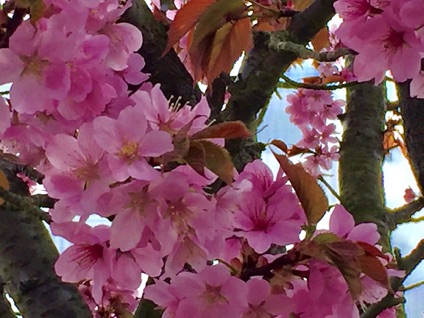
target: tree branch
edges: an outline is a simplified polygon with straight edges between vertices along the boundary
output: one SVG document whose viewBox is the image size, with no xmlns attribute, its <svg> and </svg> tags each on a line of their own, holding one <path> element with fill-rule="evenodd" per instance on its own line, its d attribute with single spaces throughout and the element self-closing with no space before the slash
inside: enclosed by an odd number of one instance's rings
<svg viewBox="0 0 424 318">
<path fill-rule="evenodd" d="M 387 296 L 383 298 L 380 302 L 373 304 L 367 308 L 365 312 L 359 317 L 364 318 L 374 318 L 378 316 L 383 310 L 390 308 L 403 303 L 405 302 L 405 298 L 401 297 L 396 298 L 393 294 L 388 294 Z"/>
<path fill-rule="evenodd" d="M 320 85 L 304 83 L 300 83 L 293 80 L 283 74 L 282 73 L 281 77 L 286 83 L 290 84 L 292 88 L 301 88 L 317 90 L 335 90 L 337 89 L 351 87 L 357 85 L 358 83 L 357 81 L 344 83 L 336 85 Z M 284 83 L 279 83 L 278 86 L 283 87 Z"/>
<path fill-rule="evenodd" d="M 82 299 L 76 287 L 70 284 L 61 282 L 54 272 L 54 263 L 59 255 L 46 228 L 36 217 L 29 212 L 14 208 L 6 203 L 0 206 L 0 256 L 0 275 L 5 283 L 4 287 L 7 292 L 14 300 L 16 305 L 24 317 L 43 317 L 48 318 L 67 317 L 90 318 L 91 314 L 87 306 Z M 16 176 L 13 170 L 13 164 L 2 160 L 0 164 L 0 168 L 4 171 L 9 181 L 11 193 L 21 196 L 29 195 L 27 185 Z"/>
<path fill-rule="evenodd" d="M 343 136 L 341 144 L 339 166 L 340 193 L 342 201 L 347 209 L 353 216 L 356 223 L 372 222 L 377 225 L 380 236 L 380 243 L 385 251 L 390 251 L 390 230 L 388 224 L 388 214 L 384 205 L 384 195 L 382 173 L 382 165 L 384 156 L 383 141 L 383 131 L 385 120 L 385 103 L 383 87 L 367 83 L 362 83 L 347 90 L 348 94 L 346 112 L 342 123 L 344 128 Z"/>
<path fill-rule="evenodd" d="M 40 220 L 44 221 L 49 225 L 51 221 L 50 215 L 46 212 L 42 210 L 34 204 L 30 197 L 26 196 L 22 196 L 0 188 L 0 197 L 7 201 L 3 204 L 3 208 L 7 209 L 12 210 L 24 211 L 31 214 Z"/>
<path fill-rule="evenodd" d="M 410 222 L 413 215 L 414 214 L 424 208 L 424 198 L 422 197 L 421 197 L 413 201 L 398 208 L 391 210 L 389 210 L 389 219 L 391 220 L 390 225 L 390 230 L 394 230 L 399 224 Z"/>
<path fill-rule="evenodd" d="M 409 254 L 405 256 L 398 259 L 398 263 L 399 269 L 404 270 L 405 270 L 405 275 L 401 281 L 402 283 L 415 268 L 424 258 L 424 240 L 423 238 L 417 245 Z M 394 286 L 398 288 L 399 288 L 400 284 L 399 283 L 398 286 Z"/>
<path fill-rule="evenodd" d="M 303 45 L 284 40 L 280 41 L 270 40 L 270 49 L 278 51 L 285 51 L 295 53 L 298 58 L 305 59 L 313 59 L 320 62 L 332 62 L 343 56 L 353 53 L 350 49 L 346 48 L 340 48 L 334 51 L 324 52 L 318 52 L 308 49 Z"/>
<path fill-rule="evenodd" d="M 406 148 L 407 146 L 409 160 L 418 185 L 422 193 L 424 193 L 424 124 L 423 126 L 424 118 L 424 99 L 412 98 L 409 92 L 409 81 L 398 85 L 399 101 L 402 115 L 405 134 Z"/>
</svg>

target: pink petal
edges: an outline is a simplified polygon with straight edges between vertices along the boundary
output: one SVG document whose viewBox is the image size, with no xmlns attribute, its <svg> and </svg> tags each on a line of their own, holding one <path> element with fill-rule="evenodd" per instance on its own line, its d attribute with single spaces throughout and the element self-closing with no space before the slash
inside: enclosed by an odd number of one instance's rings
<svg viewBox="0 0 424 318">
<path fill-rule="evenodd" d="M 247 295 L 247 299 L 248 303 L 256 306 L 258 305 L 266 299 L 270 295 L 271 289 L 270 284 L 266 281 L 262 279 L 254 278 L 249 280 L 246 284 L 248 289 Z"/>
<path fill-rule="evenodd" d="M 352 230 L 355 225 L 354 219 L 353 218 L 351 214 L 341 205 L 336 205 L 336 206 L 333 210 L 330 218 L 329 225 L 330 231 L 342 237 L 346 235 Z"/>
<path fill-rule="evenodd" d="M 349 239 L 353 241 L 361 241 L 374 245 L 377 243 L 380 237 L 379 233 L 378 233 L 376 224 L 372 223 L 363 223 L 354 227 L 351 231 L 347 237 Z"/>
<path fill-rule="evenodd" d="M 1 73 L 0 81 L 0 85 L 13 82 L 17 78 L 18 78 L 22 71 L 23 71 L 24 65 L 22 61 L 13 51 L 8 48 L 0 49 L 0 75 Z"/>
<path fill-rule="evenodd" d="M 161 131 L 151 131 L 145 135 L 139 147 L 139 155 L 146 157 L 157 157 L 162 155 L 173 150 L 174 148 L 171 137 L 168 133 Z"/>
<path fill-rule="evenodd" d="M 113 221 L 111 228 L 111 234 L 110 243 L 111 247 L 118 249 L 125 252 L 135 248 L 141 239 L 142 231 L 144 227 L 140 214 L 133 210 L 126 209 L 118 213 Z"/>
</svg>

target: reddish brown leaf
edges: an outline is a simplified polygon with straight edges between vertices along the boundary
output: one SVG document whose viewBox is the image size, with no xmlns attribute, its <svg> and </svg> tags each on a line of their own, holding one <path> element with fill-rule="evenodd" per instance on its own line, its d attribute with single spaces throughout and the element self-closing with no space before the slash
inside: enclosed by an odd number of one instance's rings
<svg viewBox="0 0 424 318">
<path fill-rule="evenodd" d="M 360 274 L 362 270 L 359 259 L 361 256 L 365 255 L 363 250 L 360 246 L 355 243 L 351 241 L 345 240 L 341 240 L 339 241 L 326 244 L 326 254 L 333 264 L 339 269 L 348 285 L 352 297 L 355 301 L 358 298 L 362 290 L 362 286 L 360 278 Z"/>
<path fill-rule="evenodd" d="M 274 152 L 274 155 L 290 181 L 298 197 L 305 212 L 309 224 L 316 224 L 323 216 L 329 207 L 328 201 L 321 187 L 317 183 L 315 179 L 308 173 L 304 169 L 300 164 L 293 165 L 285 155 L 279 155 Z"/>
<path fill-rule="evenodd" d="M 334 242 L 330 242 L 326 244 L 327 248 L 330 250 L 339 258 L 349 262 L 352 261 L 356 260 L 356 258 L 360 255 L 365 255 L 365 253 L 363 249 L 356 243 L 352 241 L 339 238 L 341 239 L 339 240 Z"/>
<path fill-rule="evenodd" d="M 210 82 L 213 76 L 223 71 L 228 71 L 241 53 L 232 61 L 225 61 L 218 59 L 221 63 L 230 64 L 228 70 L 223 69 L 218 73 L 215 60 L 221 55 L 211 52 L 214 51 L 219 53 L 222 49 L 221 41 L 226 39 L 234 27 L 227 24 L 235 25 L 238 24 L 240 14 L 245 10 L 245 4 L 243 0 L 219 0 L 208 8 L 201 17 L 193 34 L 193 39 L 189 49 L 189 54 L 194 70 L 194 75 L 195 81 L 199 80 L 206 76 Z M 242 39 L 238 39 L 238 41 L 246 41 L 246 36 Z M 234 55 L 234 48 L 229 52 Z M 221 50 L 217 50 L 217 46 L 221 46 Z M 232 17 L 234 21 L 227 22 Z M 235 33 L 240 34 L 241 30 Z M 238 25 L 237 29 L 241 28 Z"/>
<path fill-rule="evenodd" d="M 307 84 L 311 84 L 318 85 L 322 84 L 322 80 L 320 76 L 309 76 L 311 77 L 306 77 L 302 78 L 302 81 Z"/>
<path fill-rule="evenodd" d="M 216 31 L 211 47 L 212 49 L 210 53 L 208 66 L 206 72 L 207 81 L 210 83 L 222 72 L 230 73 L 233 65 L 244 51 L 248 51 L 252 47 L 251 24 L 249 19 L 245 18 L 234 22 L 229 22 Z"/>
<path fill-rule="evenodd" d="M 0 187 L 5 190 L 9 190 L 10 189 L 10 185 L 8 180 L 5 174 L 1 169 L 0 172 Z M 4 202 L 4 199 L 0 198 L 0 204 L 1 206 Z"/>
<path fill-rule="evenodd" d="M 306 9 L 313 1 L 314 0 L 293 0 L 294 9 L 300 11 L 302 11 Z"/>
<path fill-rule="evenodd" d="M 329 34 L 328 29 L 329 28 L 325 27 L 319 31 L 312 39 L 311 42 L 313 46 L 314 50 L 314 51 L 318 52 L 322 50 L 324 48 L 328 47 L 330 43 L 329 42 Z"/>
<path fill-rule="evenodd" d="M 353 300 L 357 300 L 362 291 L 362 286 L 360 276 L 360 270 L 354 265 L 338 260 L 332 260 L 335 265 L 339 270 L 343 276 L 343 277 L 347 283 L 349 290 Z"/>
<path fill-rule="evenodd" d="M 234 138 L 244 138 L 252 136 L 250 132 L 242 121 L 233 121 L 231 122 L 226 122 L 219 124 L 210 126 L 194 134 L 191 138 L 194 139 L 218 138 L 227 138 L 225 139 Z"/>
<path fill-rule="evenodd" d="M 166 54 L 187 32 L 195 27 L 202 15 L 204 14 L 208 7 L 215 3 L 218 0 L 191 0 L 186 4 L 179 10 L 178 10 L 174 19 L 168 31 L 168 42 L 163 54 Z"/>
<path fill-rule="evenodd" d="M 200 143 L 195 141 L 191 141 L 193 142 L 190 142 L 190 146 L 188 152 L 184 158 L 187 164 L 188 164 L 198 173 L 203 176 L 204 176 L 204 169 L 206 165 L 205 155 L 205 151 L 203 145 Z"/>
<path fill-rule="evenodd" d="M 189 137 L 185 134 L 181 134 L 181 132 L 179 132 L 174 138 L 173 142 L 174 148 L 174 150 L 165 154 L 162 156 L 164 165 L 165 164 L 172 161 L 174 161 L 179 163 L 183 163 L 187 161 L 185 157 L 189 154 L 190 146 L 190 141 Z"/>
<path fill-rule="evenodd" d="M 344 76 L 335 74 L 334 75 L 330 75 L 323 78 L 322 80 L 322 84 L 325 85 L 331 83 L 341 83 L 346 81 L 346 78 Z"/>
<path fill-rule="evenodd" d="M 359 258 L 365 254 L 362 248 L 357 244 L 351 241 L 337 237 L 337 235 L 330 233 L 322 233 L 324 234 L 319 234 L 311 241 L 304 241 L 298 244 L 298 250 L 303 254 L 326 262 L 336 267 L 341 273 L 347 283 L 348 287 L 353 299 L 357 300 L 362 290 L 362 286 L 360 276 L 362 270 Z"/>
<path fill-rule="evenodd" d="M 204 150 L 205 156 L 205 166 L 217 175 L 222 180 L 228 184 L 231 184 L 233 180 L 234 167 L 230 155 L 226 149 L 211 142 L 207 140 L 196 140 L 191 142 L 202 146 Z"/>
<path fill-rule="evenodd" d="M 245 5 L 243 0 L 234 0 L 230 1 L 226 0 L 215 0 L 213 4 L 207 7 L 203 14 L 201 15 L 195 30 L 193 37 L 193 44 L 195 47 L 199 43 L 206 37 L 211 34 L 215 33 L 218 29 L 228 22 L 228 19 L 232 17 L 236 17 L 245 10 Z"/>
<path fill-rule="evenodd" d="M 379 257 L 383 259 L 389 260 L 388 256 L 386 255 L 376 247 L 374 245 L 370 245 L 369 243 L 358 241 L 357 244 L 364 250 L 365 254 L 375 257 Z"/>
<path fill-rule="evenodd" d="M 296 247 L 297 250 L 302 254 L 308 256 L 312 258 L 321 260 L 327 262 L 328 262 L 328 258 L 326 254 L 326 251 L 325 244 L 321 244 L 313 240 L 311 241 L 303 241 L 299 243 Z"/>
<path fill-rule="evenodd" d="M 281 150 L 285 153 L 288 153 L 288 147 L 286 143 L 280 140 L 276 139 L 272 140 L 270 144 L 271 144 L 275 146 Z"/>
<path fill-rule="evenodd" d="M 366 275 L 386 288 L 391 291 L 391 287 L 390 286 L 386 268 L 382 264 L 377 258 L 369 255 L 360 255 L 359 259 L 362 271 Z"/>
<path fill-rule="evenodd" d="M 301 148 L 294 145 L 288 150 L 288 156 L 291 157 L 299 154 L 310 153 L 310 150 L 305 148 Z"/>
</svg>

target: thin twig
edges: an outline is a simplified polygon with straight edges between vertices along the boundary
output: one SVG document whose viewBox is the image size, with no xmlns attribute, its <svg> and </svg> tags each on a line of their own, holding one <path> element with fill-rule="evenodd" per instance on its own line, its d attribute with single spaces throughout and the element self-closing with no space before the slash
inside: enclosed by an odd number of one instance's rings
<svg viewBox="0 0 424 318">
<path fill-rule="evenodd" d="M 342 202 L 342 200 L 340 196 L 328 182 L 321 176 L 317 178 L 319 179 L 317 180 L 320 180 L 328 189 L 333 195 L 335 197 L 340 201 L 338 202 Z"/>
<path fill-rule="evenodd" d="M 421 197 L 417 199 L 396 209 L 390 210 L 388 216 L 391 221 L 390 228 L 392 230 L 393 230 L 400 224 L 410 222 L 414 222 L 411 218 L 414 214 L 424 208 L 424 198 L 422 197 Z M 420 220 L 415 220 L 416 223 Z"/>
<path fill-rule="evenodd" d="M 388 294 L 387 296 L 383 298 L 380 302 L 373 304 L 367 308 L 365 312 L 359 317 L 364 318 L 374 318 L 378 316 L 383 310 L 390 308 L 403 303 L 405 302 L 405 298 L 401 297 L 397 298 L 393 295 L 392 294 Z"/>
<path fill-rule="evenodd" d="M 423 285 L 424 285 L 424 280 L 422 281 L 420 281 L 416 283 L 414 283 L 405 287 L 400 290 L 405 291 L 406 291 L 414 289 L 419 287 Z"/>
<path fill-rule="evenodd" d="M 284 41 L 276 42 L 270 41 L 270 48 L 279 51 L 288 51 L 296 54 L 299 58 L 304 59 L 313 59 L 320 62 L 331 62 L 335 61 L 339 58 L 353 53 L 354 52 L 347 48 L 339 48 L 334 51 L 324 52 L 318 52 L 308 49 L 303 45 L 295 43 L 288 41 Z"/>
<path fill-rule="evenodd" d="M 286 83 L 279 83 L 278 86 L 280 87 L 284 87 L 284 84 L 288 83 L 289 84 L 294 88 L 301 88 L 317 90 L 333 90 L 350 87 L 357 85 L 359 83 L 356 81 L 348 82 L 340 84 L 334 85 L 322 85 L 303 83 L 297 82 L 282 74 L 281 77 Z"/>
</svg>

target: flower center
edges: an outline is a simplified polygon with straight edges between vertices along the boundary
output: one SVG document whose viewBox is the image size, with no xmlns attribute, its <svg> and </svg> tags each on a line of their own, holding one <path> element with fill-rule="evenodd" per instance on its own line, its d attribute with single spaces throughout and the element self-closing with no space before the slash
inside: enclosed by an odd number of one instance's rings
<svg viewBox="0 0 424 318">
<path fill-rule="evenodd" d="M 138 159 L 138 153 L 137 155 L 138 147 L 138 143 L 134 142 L 125 142 L 122 147 L 118 153 L 118 156 L 123 159 L 129 162 L 133 162 Z"/>
<path fill-rule="evenodd" d="M 228 303 L 227 299 L 223 296 L 220 294 L 221 286 L 212 286 L 208 284 L 205 284 L 206 289 L 202 296 L 209 304 L 215 304 L 220 302 L 224 302 Z"/>
</svg>

